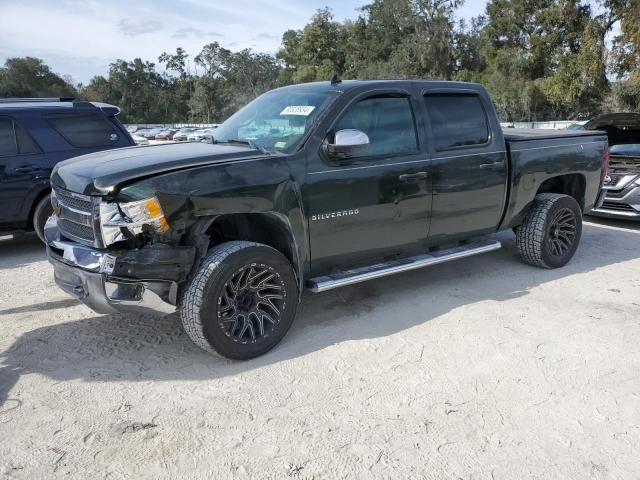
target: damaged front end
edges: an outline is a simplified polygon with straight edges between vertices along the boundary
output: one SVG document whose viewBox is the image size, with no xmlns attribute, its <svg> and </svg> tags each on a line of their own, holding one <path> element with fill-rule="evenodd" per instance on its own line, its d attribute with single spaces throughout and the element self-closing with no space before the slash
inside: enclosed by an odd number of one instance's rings
<svg viewBox="0 0 640 480">
<path fill-rule="evenodd" d="M 155 197 L 146 200 L 120 203 L 103 199 L 75 194 L 54 188 L 53 197 L 54 214 L 47 223 L 44 230 L 47 246 L 48 257 L 54 268 L 55 280 L 60 287 L 99 313 L 133 312 L 167 314 L 176 310 L 179 284 L 187 278 L 195 259 L 196 249 L 191 246 L 177 246 L 176 233 L 171 231 L 159 202 Z"/>
</svg>

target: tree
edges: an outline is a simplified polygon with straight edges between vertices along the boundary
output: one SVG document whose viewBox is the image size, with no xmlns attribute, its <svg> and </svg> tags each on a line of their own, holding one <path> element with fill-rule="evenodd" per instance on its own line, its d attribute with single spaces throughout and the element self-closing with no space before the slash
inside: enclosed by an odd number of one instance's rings
<svg viewBox="0 0 640 480">
<path fill-rule="evenodd" d="M 23 58 L 10 58 L 6 60 L 4 67 L 0 68 L 0 97 L 75 97 L 77 93 L 75 87 L 58 75 L 52 72 L 48 66 L 40 59 L 31 57 Z"/>
<path fill-rule="evenodd" d="M 120 59 L 111 64 L 108 79 L 100 76 L 93 78 L 83 93 L 86 98 L 90 100 L 105 101 L 120 106 L 123 112 L 122 117 L 123 121 L 131 123 L 164 122 L 173 121 L 175 114 L 169 107 L 171 103 L 166 95 L 167 81 L 156 71 L 153 63 L 137 58 L 130 62 Z"/>
<path fill-rule="evenodd" d="M 283 32 L 281 48 L 275 56 L 250 50 L 232 51 L 215 42 L 205 45 L 194 58 L 194 72 L 190 71 L 189 56 L 181 47 L 158 58 L 163 69 L 160 74 L 154 64 L 137 58 L 131 61 L 119 60 L 111 64 L 108 76 L 95 76 L 87 86 L 77 88 L 81 97 L 118 104 L 123 108 L 123 120 L 134 122 L 219 122 L 264 91 L 280 85 L 330 79 L 334 72 L 345 78 L 435 78 L 480 82 L 488 88 L 502 118 L 511 121 L 568 118 L 588 118 L 602 111 L 619 110 L 640 110 L 640 0 L 489 0 L 484 15 L 469 20 L 455 21 L 455 12 L 463 0 L 367 0 L 355 18 L 338 23 L 329 8 L 317 10 L 302 28 Z M 0 70 L 0 96 L 76 95 L 76 90 L 70 78 L 57 76 L 41 60 L 27 57 L 9 59 Z M 605 40 L 618 21 L 621 29 L 609 46 Z"/>
<path fill-rule="evenodd" d="M 340 75 L 345 71 L 347 33 L 344 26 L 334 20 L 332 12 L 328 7 L 317 11 L 310 23 L 306 25 L 302 31 L 287 31 L 283 36 L 283 47 L 278 53 L 277 57 L 285 63 L 285 67 L 291 75 L 285 78 L 296 83 L 305 81 L 324 80 L 329 80 L 335 72 Z"/>
<path fill-rule="evenodd" d="M 204 75 L 210 78 L 214 78 L 221 75 L 224 65 L 224 59 L 228 57 L 231 53 L 230 51 L 220 47 L 219 42 L 213 42 L 204 46 L 201 51 L 194 59 L 195 63 L 204 69 Z"/>
<path fill-rule="evenodd" d="M 158 59 L 159 63 L 166 65 L 166 70 L 176 72 L 181 80 L 185 80 L 189 75 L 187 64 L 188 58 L 189 56 L 183 48 L 178 47 L 175 54 L 169 54 L 165 52 L 160 55 Z"/>
</svg>

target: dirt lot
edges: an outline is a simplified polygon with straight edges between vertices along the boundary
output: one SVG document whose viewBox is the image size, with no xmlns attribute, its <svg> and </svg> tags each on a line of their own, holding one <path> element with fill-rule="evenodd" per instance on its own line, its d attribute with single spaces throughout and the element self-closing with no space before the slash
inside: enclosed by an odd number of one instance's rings
<svg viewBox="0 0 640 480">
<path fill-rule="evenodd" d="M 514 479 L 518 478 L 623 479 L 640 478 L 640 225 L 598 221 L 586 225 L 581 247 L 572 263 L 561 270 L 545 271 L 520 264 L 510 232 L 499 235 L 506 247 L 497 252 L 307 298 L 292 330 L 279 347 L 262 358 L 243 363 L 218 360 L 192 346 L 175 318 L 100 316 L 57 290 L 37 239 L 0 241 L 0 478 L 45 478 L 347 478 Z"/>
</svg>

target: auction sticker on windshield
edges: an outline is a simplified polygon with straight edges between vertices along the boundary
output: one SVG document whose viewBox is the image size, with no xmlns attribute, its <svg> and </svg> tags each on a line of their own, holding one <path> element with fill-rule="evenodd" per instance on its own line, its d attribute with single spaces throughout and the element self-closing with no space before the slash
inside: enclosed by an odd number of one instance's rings
<svg viewBox="0 0 640 480">
<path fill-rule="evenodd" d="M 280 115 L 295 115 L 306 116 L 310 115 L 315 108 L 315 106 L 288 106 L 283 109 Z"/>
</svg>

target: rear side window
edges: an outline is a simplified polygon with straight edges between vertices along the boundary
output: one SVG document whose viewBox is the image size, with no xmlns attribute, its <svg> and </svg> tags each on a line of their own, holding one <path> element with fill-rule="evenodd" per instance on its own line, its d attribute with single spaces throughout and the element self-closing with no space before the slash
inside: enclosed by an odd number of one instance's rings
<svg viewBox="0 0 640 480">
<path fill-rule="evenodd" d="M 12 119 L 6 118 L 0 118 L 0 156 L 17 155 L 17 146 L 13 123 Z"/>
<path fill-rule="evenodd" d="M 41 153 L 41 150 L 31 137 L 25 130 L 15 123 L 13 119 L 9 117 L 0 117 L 0 156 L 11 156 L 27 154 L 34 154 Z"/>
<path fill-rule="evenodd" d="M 45 115 L 46 120 L 64 137 L 67 142 L 75 147 L 86 148 L 108 146 L 118 141 L 119 137 L 118 133 L 112 125 L 102 117 L 96 114 L 68 115 L 57 115 Z"/>
<path fill-rule="evenodd" d="M 484 145 L 489 141 L 489 131 L 487 117 L 479 97 L 475 95 L 445 94 L 425 95 L 425 100 L 430 120 L 436 150 L 440 151 L 467 146 Z"/>
<path fill-rule="evenodd" d="M 27 132 L 22 128 L 15 124 L 15 131 L 17 139 L 19 154 L 34 154 L 43 153 L 39 147 Z"/>
<path fill-rule="evenodd" d="M 367 134 L 370 141 L 368 150 L 357 156 L 367 156 L 389 155 L 418 152 L 418 148 L 415 125 L 412 110 L 408 98 L 395 96 L 380 95 L 361 100 L 349 107 L 335 128 L 336 131 L 344 129 L 357 129 Z"/>
</svg>

